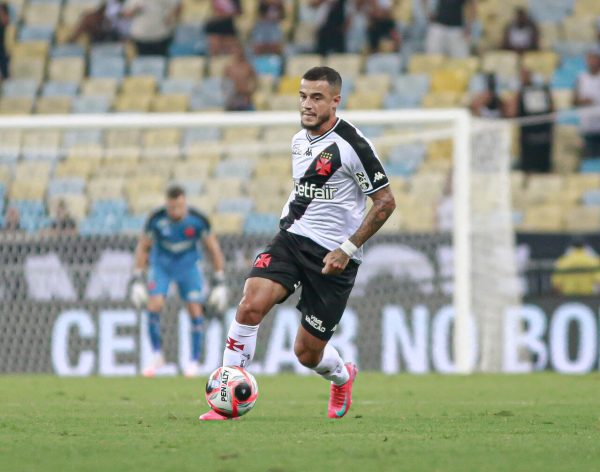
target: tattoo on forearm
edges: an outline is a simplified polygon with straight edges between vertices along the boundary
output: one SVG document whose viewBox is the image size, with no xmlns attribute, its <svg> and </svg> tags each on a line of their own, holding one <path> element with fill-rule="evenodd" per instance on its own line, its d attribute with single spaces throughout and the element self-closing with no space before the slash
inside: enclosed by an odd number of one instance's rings
<svg viewBox="0 0 600 472">
<path fill-rule="evenodd" d="M 366 241 L 380 229 L 387 220 L 393 211 L 395 207 L 393 200 L 389 201 L 385 200 L 379 200 L 374 202 L 373 207 L 370 209 L 358 230 L 349 238 L 355 245 L 359 246 L 363 245 Z"/>
</svg>

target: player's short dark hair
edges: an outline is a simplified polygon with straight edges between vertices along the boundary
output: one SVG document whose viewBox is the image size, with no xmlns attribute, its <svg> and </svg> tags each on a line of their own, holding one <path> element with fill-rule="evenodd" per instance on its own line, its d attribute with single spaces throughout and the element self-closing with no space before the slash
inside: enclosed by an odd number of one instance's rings
<svg viewBox="0 0 600 472">
<path fill-rule="evenodd" d="M 175 184 L 168 187 L 166 193 L 166 197 L 169 199 L 176 199 L 182 196 L 185 196 L 185 191 L 183 187 L 179 185 Z"/>
<path fill-rule="evenodd" d="M 322 80 L 327 81 L 330 87 L 337 90 L 341 90 L 342 84 L 342 79 L 339 73 L 335 69 L 325 66 L 318 66 L 312 68 L 305 72 L 302 78 L 306 80 L 313 81 L 317 81 Z"/>
</svg>

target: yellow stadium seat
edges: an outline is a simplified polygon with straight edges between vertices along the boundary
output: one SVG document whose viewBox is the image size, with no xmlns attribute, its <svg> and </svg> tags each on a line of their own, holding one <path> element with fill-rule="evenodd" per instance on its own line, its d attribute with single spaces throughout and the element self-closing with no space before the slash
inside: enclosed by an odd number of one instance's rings
<svg viewBox="0 0 600 472">
<path fill-rule="evenodd" d="M 20 180 L 25 181 L 29 179 L 41 181 L 47 181 L 50 176 L 51 166 L 50 162 L 42 161 L 20 161 L 16 167 L 14 176 L 15 180 Z"/>
<path fill-rule="evenodd" d="M 83 82 L 82 87 L 82 95 L 89 96 L 106 96 L 113 97 L 117 94 L 118 84 L 118 80 L 111 78 L 88 78 Z"/>
<path fill-rule="evenodd" d="M 36 113 L 41 114 L 69 114 L 71 107 L 71 97 L 41 97 L 36 100 L 35 109 Z"/>
<path fill-rule="evenodd" d="M 591 15 L 587 16 L 581 17 L 574 17 L 566 18 L 561 24 L 562 29 L 565 39 L 569 41 L 593 43 L 595 40 L 596 34 L 595 21 L 595 17 Z M 600 13 L 600 9 L 597 9 L 596 16 Z"/>
<path fill-rule="evenodd" d="M 573 103 L 573 90 L 569 89 L 553 89 L 551 93 L 552 93 L 552 97 L 554 106 L 556 110 L 563 110 L 571 108 Z"/>
<path fill-rule="evenodd" d="M 59 149 L 61 138 L 60 132 L 51 130 L 53 131 L 29 131 L 24 134 L 22 147 L 24 152 L 30 149 L 41 149 L 45 150 L 54 149 Z"/>
<path fill-rule="evenodd" d="M 526 188 L 527 200 L 533 204 L 546 202 L 549 196 L 558 194 L 559 195 L 563 192 L 565 183 L 564 177 L 562 175 L 554 174 L 539 175 L 535 174 L 529 177 Z"/>
<path fill-rule="evenodd" d="M 49 79 L 56 81 L 68 81 L 80 83 L 85 74 L 85 59 L 82 57 L 65 57 L 63 58 L 56 58 L 51 60 L 49 64 Z"/>
<path fill-rule="evenodd" d="M 100 165 L 100 159 L 67 159 L 58 163 L 55 169 L 54 175 L 57 177 L 80 177 L 86 179 L 90 177 L 95 169 Z"/>
<path fill-rule="evenodd" d="M 288 76 L 296 76 L 301 77 L 308 70 L 313 67 L 323 65 L 323 59 L 321 55 L 315 54 L 298 54 L 288 58 L 287 63 L 285 69 L 285 74 Z"/>
<path fill-rule="evenodd" d="M 43 200 L 47 186 L 47 180 L 37 180 L 30 177 L 23 180 L 14 180 L 10 186 L 9 197 L 12 200 Z"/>
<path fill-rule="evenodd" d="M 165 95 L 160 95 L 153 97 L 151 105 L 151 111 L 156 112 L 184 112 L 188 110 L 190 100 L 188 96 L 184 94 L 167 94 Z"/>
<path fill-rule="evenodd" d="M 354 91 L 358 93 L 365 92 L 378 92 L 383 94 L 387 93 L 390 87 L 391 81 L 391 77 L 387 74 L 373 74 L 369 75 L 361 75 L 357 77 L 354 82 Z"/>
<path fill-rule="evenodd" d="M 363 58 L 358 54 L 344 53 L 346 54 L 332 54 L 327 57 L 326 61 L 326 65 L 337 70 L 344 79 L 347 77 L 354 78 L 361 74 L 361 71 L 363 63 Z"/>
<path fill-rule="evenodd" d="M 300 130 L 299 126 L 275 126 L 271 127 L 264 128 L 263 139 L 264 141 L 270 143 L 279 141 L 288 140 L 288 145 L 290 139 Z M 289 158 L 289 145 L 287 150 L 281 150 Z"/>
<path fill-rule="evenodd" d="M 448 184 L 449 176 L 443 173 L 416 173 L 410 180 L 410 195 L 420 201 L 434 203 L 443 195 Z"/>
<path fill-rule="evenodd" d="M 49 200 L 49 211 L 51 216 L 56 216 L 56 209 L 60 201 L 64 201 L 71 217 L 73 217 L 76 221 L 80 221 L 87 215 L 88 200 L 85 195 L 78 195 L 70 194 L 68 195 L 64 195 L 53 197 Z"/>
<path fill-rule="evenodd" d="M 123 194 L 124 179 L 112 176 L 113 177 L 97 177 L 90 180 L 87 186 L 87 195 L 91 201 L 103 199 L 114 199 L 121 198 Z"/>
<path fill-rule="evenodd" d="M 517 77 L 519 72 L 519 57 L 515 52 L 509 51 L 487 51 L 482 58 L 482 71 L 489 73 L 494 73 L 500 76 L 507 77 Z"/>
<path fill-rule="evenodd" d="M 433 231 L 436 225 L 436 215 L 435 208 L 430 205 L 425 205 L 421 204 L 404 208 L 400 216 L 402 227 L 408 232 L 429 232 Z"/>
<path fill-rule="evenodd" d="M 564 223 L 565 217 L 563 208 L 561 205 L 553 204 L 548 205 L 539 205 L 529 206 L 525 211 L 524 221 L 520 228 L 522 231 L 533 232 L 552 232 L 564 230 Z"/>
<path fill-rule="evenodd" d="M 553 51 L 531 51 L 523 54 L 523 59 L 522 59 L 524 67 L 533 72 L 542 75 L 547 80 L 549 80 L 555 71 L 558 61 L 558 56 Z"/>
<path fill-rule="evenodd" d="M 69 147 L 67 151 L 67 156 L 68 160 L 83 159 L 93 161 L 99 161 L 103 157 L 104 151 L 103 147 L 99 145 L 89 144 L 85 145 L 80 144 Z"/>
<path fill-rule="evenodd" d="M 459 69 L 466 73 L 469 77 L 478 71 L 480 67 L 480 58 L 477 56 L 469 56 L 464 58 L 447 58 L 444 60 L 442 68 L 446 70 L 455 70 Z"/>
<path fill-rule="evenodd" d="M 540 46 L 543 50 L 547 49 L 551 49 L 556 42 L 560 40 L 562 36 L 562 32 L 560 29 L 560 25 L 555 23 L 539 23 L 538 26 L 540 38 Z"/>
<path fill-rule="evenodd" d="M 297 111 L 299 108 L 299 99 L 297 94 L 298 90 L 297 89 L 296 94 L 290 95 L 271 95 L 269 99 L 268 106 L 270 110 L 281 111 Z"/>
<path fill-rule="evenodd" d="M 196 160 L 192 162 L 176 162 L 173 169 L 173 178 L 177 180 L 185 180 L 191 178 L 206 179 L 211 173 L 215 166 L 214 160 L 207 159 L 205 160 Z"/>
<path fill-rule="evenodd" d="M 225 128 L 223 134 L 223 141 L 226 142 L 252 141 L 256 141 L 259 137 L 261 130 L 261 128 L 257 126 L 246 126 L 248 127 Z"/>
<path fill-rule="evenodd" d="M 182 7 L 181 20 L 184 23 L 194 23 L 199 24 L 205 21 L 209 17 L 211 13 L 211 9 L 210 2 L 191 0 L 186 0 L 182 2 L 183 9 Z"/>
<path fill-rule="evenodd" d="M 166 179 L 162 176 L 155 175 L 155 176 L 146 175 L 142 177 L 136 176 L 127 180 L 125 187 L 125 195 L 131 200 L 134 196 L 146 193 L 157 193 L 162 195 L 166 186 Z"/>
<path fill-rule="evenodd" d="M 170 159 L 177 159 L 180 155 L 180 151 L 181 131 L 177 129 L 170 129 L 166 128 L 164 129 L 150 130 L 145 132 L 143 136 L 143 151 L 142 156 L 147 158 Z"/>
<path fill-rule="evenodd" d="M 129 96 L 136 95 L 146 96 L 153 95 L 156 89 L 156 79 L 151 76 L 132 76 L 124 78 L 121 87 L 121 94 Z"/>
<path fill-rule="evenodd" d="M 168 73 L 170 78 L 179 79 L 183 79 L 199 81 L 204 77 L 205 59 L 202 57 L 175 57 L 170 60 L 168 68 Z"/>
<path fill-rule="evenodd" d="M 140 177 L 145 176 L 159 176 L 165 179 L 170 179 L 172 174 L 173 168 L 173 162 L 170 160 L 163 160 L 158 159 L 149 161 L 142 160 L 140 161 L 136 170 L 136 176 Z"/>
<path fill-rule="evenodd" d="M 189 206 L 194 208 L 200 211 L 205 214 L 212 214 L 215 210 L 218 199 L 211 195 L 190 195 L 187 200 Z M 212 216 L 211 221 L 212 223 Z"/>
<path fill-rule="evenodd" d="M 464 93 L 467 89 L 469 82 L 469 73 L 464 69 L 439 69 L 431 73 L 431 93 L 445 92 Z"/>
<path fill-rule="evenodd" d="M 71 29 L 77 25 L 82 15 L 90 10 L 94 2 L 69 2 L 63 7 L 62 18 L 62 25 Z"/>
<path fill-rule="evenodd" d="M 134 147 L 138 146 L 141 142 L 141 134 L 140 130 L 132 129 L 122 129 L 120 130 L 108 130 L 105 135 L 106 143 L 107 147 L 111 148 L 120 147 Z"/>
<path fill-rule="evenodd" d="M 211 216 L 211 227 L 216 234 L 240 234 L 242 230 L 245 215 L 236 213 L 226 213 L 222 214 L 218 213 Z"/>
<path fill-rule="evenodd" d="M 11 53 L 14 58 L 35 58 L 44 60 L 48 56 L 50 45 L 47 41 L 42 41 L 38 40 L 36 41 L 32 41 L 18 42 L 13 45 L 11 49 Z"/>
<path fill-rule="evenodd" d="M 452 92 L 439 92 L 435 93 L 428 93 L 423 99 L 422 105 L 426 108 L 441 108 L 456 107 L 462 105 L 465 99 L 465 95 L 460 93 Z"/>
<path fill-rule="evenodd" d="M 383 99 L 383 95 L 379 92 L 355 92 L 349 96 L 346 106 L 347 110 L 374 110 L 382 108 Z"/>
<path fill-rule="evenodd" d="M 118 96 L 115 102 L 114 106 L 114 110 L 118 112 L 132 112 L 141 113 L 150 111 L 150 107 L 153 97 L 149 95 L 130 95 L 125 93 Z"/>
<path fill-rule="evenodd" d="M 59 20 L 61 11 L 61 5 L 58 3 L 30 3 L 26 6 L 24 17 L 26 25 L 33 26 L 56 26 Z"/>
<path fill-rule="evenodd" d="M 278 88 L 278 93 L 282 95 L 292 95 L 297 97 L 299 93 L 301 76 L 292 76 L 286 75 L 281 77 Z"/>
<path fill-rule="evenodd" d="M 140 157 L 141 153 L 141 149 L 138 147 L 123 147 L 121 148 L 110 148 L 105 150 L 104 157 L 106 161 L 120 161 L 125 165 L 131 167 L 136 164 Z"/>
<path fill-rule="evenodd" d="M 95 170 L 94 177 L 121 178 L 130 177 L 135 175 L 139 164 L 137 160 L 133 159 L 123 159 L 118 158 L 106 161 L 106 162 Z"/>
<path fill-rule="evenodd" d="M 36 81 L 37 83 L 41 83 L 44 77 L 45 61 L 44 59 L 32 57 L 26 57 L 14 56 L 10 64 L 11 74 L 11 78 L 18 79 L 28 79 Z"/>
<path fill-rule="evenodd" d="M 291 163 L 288 159 L 274 158 L 264 158 L 259 160 L 255 168 L 255 178 L 266 177 L 272 177 L 285 179 L 290 177 L 291 171 Z"/>
<path fill-rule="evenodd" d="M 409 60 L 408 67 L 408 71 L 412 74 L 430 73 L 437 69 L 442 68 L 445 60 L 444 56 L 439 55 L 421 54 L 412 54 Z"/>
<path fill-rule="evenodd" d="M 13 130 L 5 129 L 0 131 L 0 149 L 19 149 L 21 144 L 22 138 L 22 132 L 19 130 Z"/>
<path fill-rule="evenodd" d="M 225 55 L 223 56 L 215 56 L 210 59 L 208 67 L 208 76 L 213 77 L 223 77 L 224 71 L 227 66 L 232 60 L 231 56 Z"/>
<path fill-rule="evenodd" d="M 10 166 L 6 165 L 1 165 L 0 163 L 0 183 L 4 185 L 6 187 L 12 179 L 12 170 Z"/>
<path fill-rule="evenodd" d="M 129 200 L 129 205 L 131 210 L 133 214 L 140 215 L 147 214 L 154 210 L 158 207 L 162 205 L 164 201 L 164 197 L 162 192 L 156 193 L 149 192 L 136 195 L 134 199 Z"/>
</svg>

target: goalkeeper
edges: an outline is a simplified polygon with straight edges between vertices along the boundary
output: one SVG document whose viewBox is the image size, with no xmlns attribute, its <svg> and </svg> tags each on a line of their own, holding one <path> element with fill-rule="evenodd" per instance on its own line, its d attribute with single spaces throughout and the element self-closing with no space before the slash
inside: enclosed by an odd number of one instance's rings
<svg viewBox="0 0 600 472">
<path fill-rule="evenodd" d="M 210 224 L 207 218 L 196 210 L 187 206 L 184 189 L 178 186 L 170 186 L 166 193 L 166 205 L 154 211 L 147 220 L 144 231 L 136 246 L 133 280 L 130 289 L 130 299 L 138 309 L 145 305 L 149 336 L 153 352 L 151 362 L 143 370 L 143 376 L 152 377 L 165 363 L 161 347 L 160 314 L 163 309 L 170 282 L 176 282 L 181 297 L 187 304 L 187 309 L 191 319 L 191 361 L 184 369 L 184 374 L 189 377 L 198 375 L 199 360 L 201 352 L 204 329 L 203 304 L 205 300 L 203 279 L 198 264 L 202 257 L 202 252 L 197 242 L 201 240 L 210 257 L 214 271 L 214 285 L 208 298 L 208 304 L 223 313 L 227 304 L 227 289 L 224 283 L 224 264 L 223 255 L 217 238 L 210 230 Z M 148 268 L 147 280 L 144 284 L 144 271 Z"/>
</svg>

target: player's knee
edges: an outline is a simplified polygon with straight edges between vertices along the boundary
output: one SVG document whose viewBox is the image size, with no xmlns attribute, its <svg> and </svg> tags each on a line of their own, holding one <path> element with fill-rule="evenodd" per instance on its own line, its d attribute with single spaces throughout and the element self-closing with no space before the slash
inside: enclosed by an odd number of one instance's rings
<svg viewBox="0 0 600 472">
<path fill-rule="evenodd" d="M 256 298 L 245 295 L 238 306 L 236 317 L 236 321 L 242 324 L 254 326 L 260 324 L 265 314 L 261 305 Z"/>
<path fill-rule="evenodd" d="M 164 300 L 160 297 L 151 297 L 148 301 L 147 307 L 148 311 L 153 312 L 161 312 L 164 306 Z"/>
</svg>

